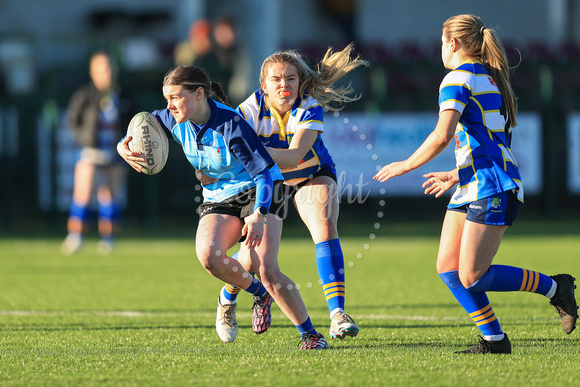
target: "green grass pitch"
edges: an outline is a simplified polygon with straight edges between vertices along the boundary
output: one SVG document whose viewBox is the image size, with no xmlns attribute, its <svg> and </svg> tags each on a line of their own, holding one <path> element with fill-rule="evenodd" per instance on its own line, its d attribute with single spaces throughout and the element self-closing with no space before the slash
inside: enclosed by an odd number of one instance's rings
<svg viewBox="0 0 580 387">
<path fill-rule="evenodd" d="M 330 351 L 299 351 L 297 330 L 274 304 L 272 328 L 261 336 L 251 331 L 251 296 L 242 293 L 238 300 L 239 338 L 232 344 L 223 344 L 215 332 L 216 300 L 222 284 L 204 271 L 195 257 L 193 237 L 173 238 L 151 235 L 141 238 L 131 235 L 121 238 L 113 255 L 103 257 L 96 253 L 96 240 L 91 238 L 77 256 L 63 257 L 59 252 L 60 237 L 0 236 L 0 386 L 61 385 L 138 385 L 280 386 L 416 386 L 499 385 L 522 386 L 577 385 L 580 377 L 580 330 L 565 336 L 556 313 L 543 296 L 526 293 L 488 293 L 495 312 L 513 344 L 513 355 L 464 356 L 452 353 L 475 344 L 478 331 L 435 272 L 438 224 L 391 224 L 365 233 L 365 227 L 351 227 L 358 232 L 341 232 L 347 270 L 347 311 L 360 325 L 359 337 L 330 341 Z M 580 280 L 580 234 L 577 226 L 537 224 L 521 225 L 508 230 L 495 262 L 523 267 L 551 274 L 569 272 Z M 299 285 L 315 327 L 328 336 L 329 314 L 317 278 L 313 244 L 302 231 L 289 236 L 285 231 L 279 258 L 282 270 Z"/>
</svg>

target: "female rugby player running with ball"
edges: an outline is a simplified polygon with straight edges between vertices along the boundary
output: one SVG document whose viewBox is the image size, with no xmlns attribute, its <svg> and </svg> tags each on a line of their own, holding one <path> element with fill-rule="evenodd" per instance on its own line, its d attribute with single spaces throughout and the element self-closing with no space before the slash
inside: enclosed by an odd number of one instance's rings
<svg viewBox="0 0 580 387">
<path fill-rule="evenodd" d="M 277 214 L 284 201 L 274 199 L 283 176 L 249 124 L 236 112 L 226 105 L 227 99 L 218 83 L 211 82 L 202 70 L 194 66 L 180 66 L 169 72 L 163 80 L 163 94 L 167 102 L 167 108 L 153 112 L 162 125 L 165 132 L 181 145 L 188 160 L 194 168 L 211 177 L 220 176 L 219 182 L 203 187 L 204 201 L 198 209 L 200 217 L 196 237 L 196 252 L 201 265 L 215 278 L 235 285 L 256 296 L 263 296 L 268 291 L 286 315 L 296 326 L 301 336 L 300 349 L 324 349 L 329 347 L 323 336 L 314 329 L 299 292 L 294 283 L 280 271 L 277 261 L 283 220 Z M 241 244 L 241 250 L 251 261 L 252 266 L 260 275 L 262 283 L 255 281 L 239 262 L 226 255 L 227 251 L 244 236 L 246 241 Z M 139 172 L 144 159 L 140 152 L 133 152 L 127 147 L 132 138 L 128 137 L 118 143 L 117 150 L 126 162 Z M 209 99 L 210 91 L 214 93 L 224 104 Z"/>
</svg>

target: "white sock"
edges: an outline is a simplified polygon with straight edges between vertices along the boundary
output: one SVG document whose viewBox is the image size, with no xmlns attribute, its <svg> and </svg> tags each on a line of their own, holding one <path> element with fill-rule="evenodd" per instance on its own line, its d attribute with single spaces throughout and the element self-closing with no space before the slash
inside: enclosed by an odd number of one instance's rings
<svg viewBox="0 0 580 387">
<path fill-rule="evenodd" d="M 220 295 L 219 300 L 221 305 L 231 305 L 237 303 L 234 301 L 228 300 L 223 293 L 224 293 L 225 289 L 225 287 L 220 291 Z"/>
<path fill-rule="evenodd" d="M 344 313 L 344 310 L 341 308 L 337 308 L 333 310 L 330 313 L 330 318 L 332 319 L 335 314 L 340 312 L 343 313 Z"/>
<path fill-rule="evenodd" d="M 556 292 L 557 288 L 557 284 L 553 279 L 552 282 L 552 286 L 549 291 L 546 295 L 546 297 L 550 299 L 553 298 Z"/>
<path fill-rule="evenodd" d="M 484 336 L 484 339 L 487 341 L 502 341 L 506 334 L 502 333 L 497 335 Z"/>
</svg>

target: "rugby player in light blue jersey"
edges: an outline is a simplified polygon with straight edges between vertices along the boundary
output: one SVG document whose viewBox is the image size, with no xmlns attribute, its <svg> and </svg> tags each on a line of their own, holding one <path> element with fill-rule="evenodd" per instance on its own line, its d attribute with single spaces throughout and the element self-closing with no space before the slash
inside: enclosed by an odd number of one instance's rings
<svg viewBox="0 0 580 387">
<path fill-rule="evenodd" d="M 445 67 L 452 70 L 441 82 L 439 98 L 439 118 L 435 129 L 418 149 L 406 160 L 385 165 L 373 178 L 383 182 L 422 166 L 440 154 L 451 142 L 455 143 L 456 168 L 452 171 L 426 173 L 423 186 L 426 194 L 433 194 L 437 197 L 457 184 L 456 190 L 450 201 L 442 228 L 437 267 L 440 277 L 480 330 L 482 337 L 477 345 L 459 353 L 471 354 L 486 353 L 511 353 L 511 343 L 501 328 L 486 295 L 486 291 L 523 291 L 541 294 L 548 298 L 559 314 L 565 333 L 570 334 L 574 330 L 578 316 L 574 290 L 574 278 L 567 274 L 559 274 L 551 277 L 541 273 L 516 267 L 492 264 L 506 228 L 512 224 L 523 202 L 523 188 L 517 163 L 510 149 L 512 128 L 516 126 L 517 101 L 509 82 L 508 61 L 502 44 L 494 30 L 485 27 L 481 19 L 472 15 L 459 15 L 450 18 L 443 24 L 442 39 L 442 59 Z"/>
<path fill-rule="evenodd" d="M 290 50 L 276 52 L 264 60 L 260 74 L 260 88 L 246 99 L 237 109 L 252 125 L 274 160 L 283 171 L 285 190 L 285 196 L 293 197 L 295 206 L 308 229 L 315 244 L 317 268 L 329 311 L 331 322 L 329 333 L 331 339 L 357 336 L 359 329 L 355 322 L 345 311 L 345 265 L 337 228 L 339 209 L 338 191 L 335 165 L 322 139 L 324 110 L 339 110 L 347 103 L 358 99 L 350 85 L 338 87 L 332 85 L 351 71 L 368 63 L 358 57 L 350 57 L 355 45 L 351 43 L 341 51 L 333 53 L 329 48 L 316 71 L 310 68 L 298 52 Z M 271 323 L 270 304 L 255 299 L 252 323 L 253 331 L 259 334 L 267 330 Z M 224 305 L 235 304 L 239 289 L 227 283 L 220 293 L 220 300 Z M 229 329 L 229 324 L 217 318 L 216 329 L 220 336 Z"/>
<path fill-rule="evenodd" d="M 251 127 L 239 114 L 226 105 L 227 99 L 218 83 L 211 82 L 202 70 L 194 66 L 179 66 L 166 74 L 163 84 L 163 94 L 167 102 L 167 108 L 153 112 L 168 135 L 181 145 L 188 160 L 194 168 L 216 179 L 212 184 L 204 185 L 203 190 L 204 201 L 198 209 L 200 217 L 196 237 L 196 254 L 202 266 L 214 277 L 242 288 L 256 296 L 263 296 L 269 292 L 284 313 L 296 326 L 301 336 L 300 349 L 324 349 L 329 347 L 323 336 L 314 329 L 296 285 L 281 272 L 277 263 L 282 226 L 282 218 L 277 215 L 283 208 L 283 199 L 278 201 L 282 177 L 280 171 Z M 245 240 L 240 249 L 250 260 L 263 282 L 256 281 L 238 261 L 227 256 L 228 249 L 235 245 L 243 236 Z M 132 138 L 128 137 L 118 143 L 118 152 L 133 168 L 140 172 L 142 167 L 137 163 L 144 161 L 140 152 L 130 152 L 128 145 Z M 214 93 L 224 104 L 209 99 L 210 91 Z M 229 313 L 236 313 L 232 307 Z M 233 329 L 237 333 L 237 325 Z"/>
</svg>

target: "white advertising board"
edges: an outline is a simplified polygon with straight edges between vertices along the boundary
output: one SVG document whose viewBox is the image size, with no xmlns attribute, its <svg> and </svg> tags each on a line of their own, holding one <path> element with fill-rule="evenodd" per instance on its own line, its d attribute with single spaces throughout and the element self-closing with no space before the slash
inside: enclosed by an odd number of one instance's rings
<svg viewBox="0 0 580 387">
<path fill-rule="evenodd" d="M 436 158 L 424 166 L 406 175 L 395 178 L 385 183 L 379 183 L 371 178 L 383 166 L 391 162 L 406 159 L 419 147 L 435 127 L 438 117 L 436 113 L 394 113 L 372 114 L 343 112 L 329 113 L 325 116 L 323 140 L 336 163 L 339 185 L 343 197 L 353 197 L 364 198 L 370 196 L 424 196 L 422 185 L 424 179 L 423 174 L 434 171 L 444 171 L 456 168 L 452 144 Z M 526 194 L 539 194 L 542 186 L 542 164 L 541 121 L 539 115 L 532 113 L 519 113 L 518 118 L 519 126 L 514 129 L 512 149 L 519 164 Z"/>
</svg>

